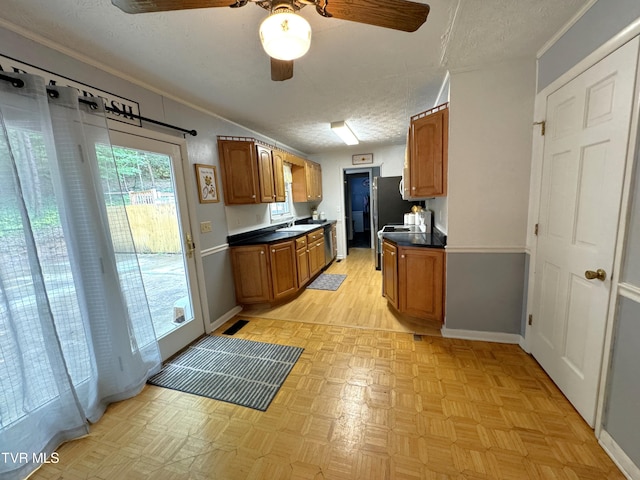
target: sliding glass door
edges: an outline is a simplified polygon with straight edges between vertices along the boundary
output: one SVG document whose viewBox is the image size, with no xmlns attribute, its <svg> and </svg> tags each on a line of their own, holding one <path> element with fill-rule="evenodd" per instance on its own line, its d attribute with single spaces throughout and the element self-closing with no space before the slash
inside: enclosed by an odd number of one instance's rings
<svg viewBox="0 0 640 480">
<path fill-rule="evenodd" d="M 111 138 L 117 169 L 102 178 L 107 200 L 112 192 L 115 199 L 122 190 L 126 203 L 125 207 L 131 228 L 138 260 L 155 330 L 158 337 L 163 360 L 174 354 L 205 333 L 198 292 L 195 262 L 195 248 L 188 211 L 185 178 L 185 163 L 178 145 L 139 135 L 111 130 Z M 120 221 L 114 218 L 109 221 Z"/>
</svg>

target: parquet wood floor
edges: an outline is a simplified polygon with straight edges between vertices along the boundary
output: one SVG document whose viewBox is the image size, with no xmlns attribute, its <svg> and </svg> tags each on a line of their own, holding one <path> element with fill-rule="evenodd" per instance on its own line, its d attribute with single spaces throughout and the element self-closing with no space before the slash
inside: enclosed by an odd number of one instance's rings
<svg viewBox="0 0 640 480">
<path fill-rule="evenodd" d="M 43 466 L 32 478 L 48 480 L 113 479 L 149 480 L 214 479 L 368 480 L 397 479 L 443 480 L 620 480 L 625 479 L 598 444 L 592 432 L 535 361 L 517 346 L 422 336 L 418 342 L 411 333 L 370 329 L 253 317 L 235 337 L 303 347 L 305 350 L 266 413 L 149 385 L 136 397 L 110 406 L 102 419 L 92 426 L 90 436 L 64 445 L 58 450 L 60 462 Z M 219 334 L 237 319 L 233 319 L 214 333 Z"/>
</svg>

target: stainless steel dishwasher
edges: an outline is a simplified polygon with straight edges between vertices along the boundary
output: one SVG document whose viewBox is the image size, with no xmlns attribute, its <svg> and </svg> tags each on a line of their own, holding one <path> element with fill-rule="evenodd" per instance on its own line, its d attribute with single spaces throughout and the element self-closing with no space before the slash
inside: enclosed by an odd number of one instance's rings
<svg viewBox="0 0 640 480">
<path fill-rule="evenodd" d="M 333 259 L 333 253 L 334 247 L 333 249 L 332 225 L 328 224 L 323 227 L 324 231 L 324 235 L 325 243 L 324 242 L 325 250 L 325 267 L 329 265 Z"/>
</svg>

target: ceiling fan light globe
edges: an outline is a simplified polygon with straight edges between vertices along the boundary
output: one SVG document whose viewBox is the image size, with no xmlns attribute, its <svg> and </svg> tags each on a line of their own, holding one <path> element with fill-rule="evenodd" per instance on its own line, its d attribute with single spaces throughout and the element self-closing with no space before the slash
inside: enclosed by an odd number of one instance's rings
<svg viewBox="0 0 640 480">
<path fill-rule="evenodd" d="M 306 19 L 292 12 L 275 12 L 265 19 L 261 24 L 259 30 L 260 39 L 265 52 L 271 57 L 280 60 L 294 60 L 301 57 L 306 54 L 309 49 L 311 40 L 311 28 Z"/>
</svg>

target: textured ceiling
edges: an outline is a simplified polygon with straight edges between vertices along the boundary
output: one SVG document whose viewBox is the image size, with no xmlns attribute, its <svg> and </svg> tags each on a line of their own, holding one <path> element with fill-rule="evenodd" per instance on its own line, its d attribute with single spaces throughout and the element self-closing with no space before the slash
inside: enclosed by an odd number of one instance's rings
<svg viewBox="0 0 640 480">
<path fill-rule="evenodd" d="M 300 13 L 311 23 L 313 33 L 311 49 L 307 55 L 295 62 L 294 78 L 284 82 L 271 82 L 269 60 L 259 42 L 257 31 L 266 11 L 251 3 L 239 9 L 218 8 L 136 15 L 128 15 L 111 5 L 110 0 L 1 0 L 0 18 L 77 52 L 100 60 L 103 64 L 182 99 L 191 102 L 303 152 L 312 154 L 345 147 L 329 128 L 329 122 L 346 119 L 364 146 L 404 142 L 410 116 L 433 106 L 447 70 L 465 70 L 524 56 L 534 58 L 536 51 L 570 19 L 588 0 L 417 0 L 431 5 L 431 12 L 426 23 L 416 33 L 405 33 L 319 16 L 313 7 L 305 7 Z"/>
</svg>

